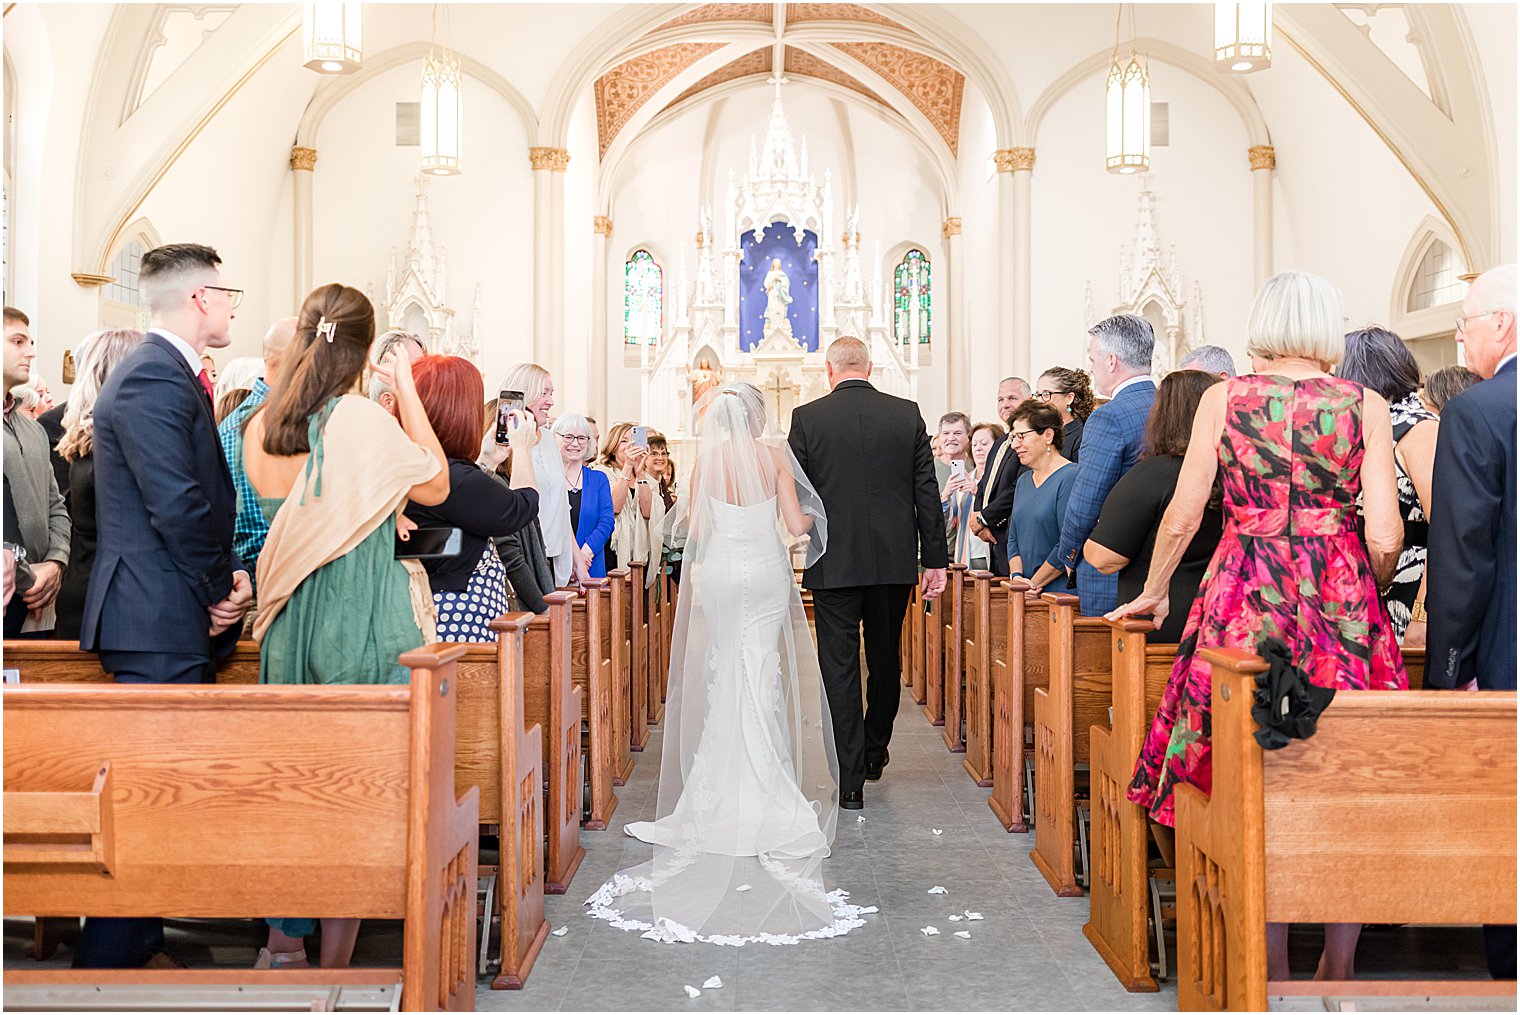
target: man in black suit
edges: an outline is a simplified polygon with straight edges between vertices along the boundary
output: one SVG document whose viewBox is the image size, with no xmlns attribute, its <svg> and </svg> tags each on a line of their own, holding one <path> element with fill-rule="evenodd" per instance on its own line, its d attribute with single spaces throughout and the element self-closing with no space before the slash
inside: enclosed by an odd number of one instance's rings
<svg viewBox="0 0 1520 1015">
<path fill-rule="evenodd" d="M 879 392 L 870 383 L 871 366 L 867 347 L 857 338 L 842 335 L 830 345 L 825 362 L 831 394 L 793 410 L 789 444 L 804 472 L 822 497 L 829 521 L 829 543 L 825 555 L 804 573 L 803 586 L 812 591 L 820 668 L 832 716 L 840 770 L 840 806 L 849 810 L 863 807 L 863 781 L 880 779 L 900 698 L 900 632 L 914 582 L 920 581 L 925 598 L 935 598 L 944 588 L 948 558 L 943 516 L 926 426 L 916 403 Z M 862 714 L 860 653 L 863 628 L 867 663 L 866 710 Z M 919 578 L 920 555 L 925 569 Z"/>
<path fill-rule="evenodd" d="M 1517 685 L 1516 350 L 1517 266 L 1509 265 L 1487 271 L 1471 285 L 1463 304 L 1456 337 L 1464 345 L 1466 365 L 1485 379 L 1444 405 L 1433 472 L 1426 596 L 1429 602 L 1426 686 L 1436 688 L 1458 688 L 1475 681 L 1479 690 L 1515 690 Z M 1516 928 L 1485 926 L 1485 940 L 1489 970 L 1496 979 L 1516 978 Z M 1423 603 L 1415 603 L 1415 620 L 1422 619 Z"/>
<path fill-rule="evenodd" d="M 212 678 L 216 661 L 233 648 L 251 599 L 251 583 L 232 549 L 235 498 L 231 477 L 219 443 L 202 352 L 229 344 L 229 326 L 242 292 L 228 286 L 215 251 L 199 244 L 177 244 L 152 249 L 142 257 L 139 280 L 153 323 L 147 335 L 107 379 L 95 404 L 93 457 L 98 530 L 97 551 L 81 622 L 81 647 L 98 652 L 103 668 L 124 683 L 201 683 Z M 89 920 L 81 937 L 74 965 L 83 968 L 131 967 L 150 961 L 162 942 L 161 920 Z"/>
<path fill-rule="evenodd" d="M 1004 435 L 997 439 L 988 454 L 987 465 L 975 495 L 971 523 L 972 533 L 990 544 L 991 569 L 995 575 L 1008 577 L 1007 537 L 1017 479 L 1025 468 Z M 1016 407 L 1032 394 L 1028 382 L 1018 377 L 1009 377 L 1000 382 L 997 394 L 997 413 L 1006 428 L 1011 428 L 1010 420 Z"/>
</svg>

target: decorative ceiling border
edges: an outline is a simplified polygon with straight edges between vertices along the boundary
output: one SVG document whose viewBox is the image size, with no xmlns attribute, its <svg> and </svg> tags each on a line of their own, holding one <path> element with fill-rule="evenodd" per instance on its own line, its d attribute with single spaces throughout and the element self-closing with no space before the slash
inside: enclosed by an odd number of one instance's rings
<svg viewBox="0 0 1520 1015">
<path fill-rule="evenodd" d="M 830 45 L 859 62 L 901 91 L 925 116 L 945 141 L 952 153 L 958 155 L 958 137 L 965 80 L 964 75 L 940 60 L 893 44 L 880 42 L 837 42 Z"/>
<path fill-rule="evenodd" d="M 596 80 L 594 87 L 600 157 L 605 154 L 616 136 L 648 98 L 698 60 L 722 48 L 722 43 L 691 42 L 667 46 L 622 63 L 608 71 Z"/>
<path fill-rule="evenodd" d="M 773 19 L 773 5 L 766 3 L 709 3 L 696 8 L 658 26 L 655 31 L 691 25 L 721 22 L 746 22 L 771 23 Z"/>
<path fill-rule="evenodd" d="M 861 5 L 845 3 L 787 3 L 786 8 L 786 20 L 787 24 L 825 21 L 867 23 L 908 31 L 903 25 Z"/>
</svg>

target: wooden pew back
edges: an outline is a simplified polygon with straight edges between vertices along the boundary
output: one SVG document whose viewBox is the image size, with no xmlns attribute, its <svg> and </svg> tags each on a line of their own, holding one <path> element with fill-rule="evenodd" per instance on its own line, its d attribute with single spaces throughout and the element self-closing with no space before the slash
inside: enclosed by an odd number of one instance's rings
<svg viewBox="0 0 1520 1015">
<path fill-rule="evenodd" d="M 995 668 L 993 747 L 993 791 L 988 804 L 1009 832 L 1025 832 L 1029 827 L 1023 815 L 1025 741 L 1024 727 L 1034 719 L 1034 690 L 1049 685 L 1049 605 L 1030 592 L 1027 580 L 1017 578 L 1007 580 L 1007 658 L 1002 667 Z"/>
<path fill-rule="evenodd" d="M 1292 990 L 1292 984 L 1267 984 L 1264 925 L 1269 922 L 1508 924 L 1516 921 L 1516 695 L 1512 692 L 1340 692 L 1319 718 L 1315 736 L 1269 753 L 1256 744 L 1250 710 L 1261 659 L 1240 650 L 1204 649 L 1214 671 L 1212 710 L 1212 797 L 1185 785 L 1176 790 L 1181 1008 L 1265 1010 L 1268 993 Z M 1441 993 L 1442 987 L 1427 982 L 1409 985 L 1415 994 Z M 1333 990 L 1317 983 L 1315 993 L 1356 993 L 1356 984 Z"/>
<path fill-rule="evenodd" d="M 547 789 L 545 820 L 547 835 L 545 855 L 545 890 L 554 895 L 564 893 L 585 855 L 579 837 L 582 796 L 580 723 L 582 711 L 582 691 L 572 684 L 570 648 L 570 606 L 576 594 L 558 590 L 544 597 L 549 606 L 547 613 L 532 618 L 523 635 L 523 666 L 528 678 L 524 701 L 526 722 L 544 725 L 543 759 Z M 497 653 L 506 647 L 498 640 Z M 506 672 L 505 662 L 498 662 L 502 672 Z"/>
<path fill-rule="evenodd" d="M 627 596 L 629 634 L 630 725 L 631 748 L 641 752 L 649 741 L 648 689 L 649 685 L 648 648 L 649 632 L 646 611 L 645 582 L 646 566 L 643 562 L 630 562 L 624 582 Z"/>
<path fill-rule="evenodd" d="M 28 680 L 51 683 L 98 683 L 110 681 L 112 676 L 105 673 L 96 654 L 80 650 L 78 642 L 21 640 L 4 640 L 3 647 L 4 667 L 22 670 Z M 239 641 L 216 675 L 216 684 L 257 684 L 259 680 L 259 644 L 251 640 Z"/>
<path fill-rule="evenodd" d="M 616 777 L 616 756 L 613 715 L 608 604 L 609 600 L 605 579 L 590 580 L 571 604 L 571 656 L 572 680 L 582 695 L 583 718 L 588 728 L 587 776 L 590 794 L 590 811 L 584 826 L 590 830 L 605 829 L 618 802 L 613 790 Z"/>
<path fill-rule="evenodd" d="M 236 917 L 368 917 L 406 920 L 402 1001 L 407 1010 L 473 1009 L 477 790 L 455 797 L 453 763 L 457 650 L 420 650 L 400 657 L 414 671 L 411 687 L 342 687 L 21 686 L 4 689 L 5 891 L 9 911 L 37 915 Z M 25 976 L 7 971 L 6 982 L 24 982 Z"/>
<path fill-rule="evenodd" d="M 968 619 L 973 609 L 974 584 L 969 580 L 967 565 L 952 564 L 948 570 L 946 587 L 940 597 L 947 607 L 942 615 L 943 628 L 941 638 L 943 657 L 940 683 L 943 705 L 943 736 L 947 749 L 953 753 L 965 752 L 965 692 L 966 658 L 965 653 Z M 928 691 L 932 702 L 934 689 Z"/>
<path fill-rule="evenodd" d="M 972 608 L 969 613 L 964 651 L 966 680 L 965 708 L 966 752 L 962 765 L 979 786 L 990 787 L 992 783 L 993 695 L 996 667 L 1006 656 L 1008 610 L 1006 606 L 1007 591 L 1002 581 L 989 571 L 970 572 Z"/>
</svg>

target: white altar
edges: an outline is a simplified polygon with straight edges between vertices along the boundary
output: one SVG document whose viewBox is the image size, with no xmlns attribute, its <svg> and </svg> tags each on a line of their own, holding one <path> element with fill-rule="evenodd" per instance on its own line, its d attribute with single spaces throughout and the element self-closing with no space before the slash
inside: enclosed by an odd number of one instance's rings
<svg viewBox="0 0 1520 1015">
<path fill-rule="evenodd" d="M 823 354 L 840 335 L 858 336 L 871 349 L 873 384 L 890 393 L 916 398 L 916 367 L 907 363 L 891 338 L 879 256 L 867 288 L 860 260 L 859 208 L 850 213 L 836 242 L 832 172 L 826 170 L 821 187 L 809 173 L 806 140 L 797 146 L 787 123 L 779 82 L 764 140 L 758 147 L 752 137 L 748 172 L 739 182 L 730 169 L 719 240 L 708 207 L 698 209 L 694 280 L 688 280 L 684 250 L 671 294 L 673 327 L 663 346 L 645 353 L 641 366 L 641 419 L 678 444 L 692 436 L 692 408 L 706 391 L 726 381 L 745 380 L 764 391 L 770 406 L 772 435 L 786 432 L 794 406 L 828 393 Z M 794 335 L 786 314 L 787 303 L 798 297 L 797 283 L 773 260 L 765 276 L 766 307 L 762 338 L 746 351 L 740 339 L 745 322 L 740 319 L 740 277 L 747 233 L 756 237 L 777 222 L 792 230 L 800 244 L 806 230 L 816 236 L 817 298 L 816 351 L 809 350 L 811 336 Z"/>
</svg>

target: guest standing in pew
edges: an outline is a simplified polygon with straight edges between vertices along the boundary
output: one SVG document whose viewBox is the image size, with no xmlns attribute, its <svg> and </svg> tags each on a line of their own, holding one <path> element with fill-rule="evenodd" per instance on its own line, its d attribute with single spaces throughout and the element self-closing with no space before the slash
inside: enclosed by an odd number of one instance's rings
<svg viewBox="0 0 1520 1015">
<path fill-rule="evenodd" d="M 92 333 L 81 346 L 85 353 L 77 363 L 76 381 L 67 399 L 63 435 L 55 450 L 68 463 L 71 492 L 69 558 L 72 565 L 63 578 L 56 602 L 55 638 L 66 641 L 79 641 L 82 614 L 97 548 L 96 509 L 93 448 L 94 408 L 106 379 L 143 340 L 143 332 L 135 329 L 113 329 Z"/>
<path fill-rule="evenodd" d="M 941 450 L 946 458 L 936 461 L 936 479 L 939 484 L 941 505 L 946 525 L 947 549 L 952 563 L 970 564 L 973 547 L 983 550 L 987 544 L 970 533 L 970 524 L 978 479 L 970 446 L 971 421 L 965 414 L 957 411 L 944 414 L 941 418 L 939 433 Z M 953 465 L 947 463 L 959 463 L 959 470 L 952 474 Z"/>
<path fill-rule="evenodd" d="M 1109 619 L 1150 614 L 1159 626 L 1168 618 L 1171 579 L 1201 524 L 1218 477 L 1223 489 L 1225 529 L 1187 620 L 1172 673 L 1140 755 L 1127 796 L 1163 826 L 1174 826 L 1174 792 L 1178 784 L 1211 789 L 1210 666 L 1195 652 L 1201 645 L 1255 650 L 1259 637 L 1282 639 L 1312 683 L 1341 690 L 1404 689 L 1408 684 L 1398 645 L 1378 590 L 1393 578 L 1402 542 L 1388 405 L 1380 394 L 1329 374 L 1344 353 L 1342 297 L 1329 281 L 1308 273 L 1286 272 L 1270 278 L 1256 297 L 1247 322 L 1247 348 L 1255 373 L 1210 387 L 1203 395 L 1171 503 L 1163 516 L 1148 576 L 1140 595 L 1108 614 Z M 1318 977 L 1351 980 L 1360 924 L 1327 925 Z M 1268 979 L 1287 980 L 1287 924 L 1268 924 Z M 1365 544 L 1356 524 L 1359 494 L 1365 520 Z"/>
<path fill-rule="evenodd" d="M 97 522 L 96 549 L 80 625 L 80 648 L 98 653 L 103 669 L 122 683 L 203 683 L 236 644 L 252 594 L 250 578 L 232 547 L 235 498 L 231 478 L 217 440 L 211 401 L 212 384 L 200 359 L 206 348 L 225 348 L 242 291 L 230 286 L 215 249 L 197 244 L 173 244 L 146 251 L 140 262 L 139 287 L 147 303 L 151 326 L 145 338 L 106 379 L 93 408 L 93 472 Z M 157 918 L 86 919 L 74 961 L 75 968 L 115 968 L 178 963 L 163 954 L 163 922 Z"/>
<path fill-rule="evenodd" d="M 1216 375 L 1197 370 L 1174 370 L 1161 381 L 1146 433 L 1146 451 L 1139 462 L 1117 482 L 1105 501 L 1093 534 L 1084 546 L 1083 557 L 1100 572 L 1118 574 L 1120 600 L 1127 603 L 1140 595 L 1147 576 L 1163 516 L 1173 497 L 1203 393 L 1220 381 Z M 1146 640 L 1169 644 L 1179 642 L 1206 569 L 1220 541 L 1222 530 L 1222 493 L 1216 481 L 1196 534 L 1190 541 L 1169 584 L 1167 618 Z"/>
<path fill-rule="evenodd" d="M 1060 538 L 1061 527 L 1079 469 L 1062 454 L 1064 431 L 1059 411 L 1036 400 L 1026 400 L 1013 412 L 1008 438 L 1024 468 L 1019 478 L 1008 528 L 1007 556 L 1011 576 L 1028 578 L 1040 567 Z"/>
<path fill-rule="evenodd" d="M 483 379 L 474 364 L 458 356 L 424 356 L 413 366 L 415 386 L 430 423 L 448 459 L 449 497 L 439 506 L 408 505 L 406 516 L 419 527 L 458 527 L 463 535 L 458 556 L 424 560 L 437 615 L 437 640 L 451 642 L 495 642 L 490 623 L 509 611 L 506 570 L 491 539 L 508 537 L 535 519 L 539 505 L 531 454 L 537 430 L 530 414 L 515 421 L 508 440 L 513 463 L 510 487 L 503 487 L 475 463 L 484 427 L 476 407 L 483 402 Z"/>
<path fill-rule="evenodd" d="M 606 474 L 592 466 L 595 450 L 593 429 L 586 417 L 571 413 L 556 420 L 551 432 L 561 448 L 560 476 L 567 491 L 567 518 L 581 557 L 577 565 L 589 578 L 605 578 L 607 573 L 606 551 L 616 525 L 611 486 Z"/>
<path fill-rule="evenodd" d="M 979 483 L 973 503 L 973 511 L 970 527 L 973 535 L 989 544 L 991 569 L 995 575 L 1005 576 L 1009 574 L 1006 553 L 1008 517 L 1011 513 L 1016 482 L 1023 468 L 1006 436 L 998 439 L 989 452 L 989 463 Z M 1031 395 L 1028 383 L 1021 378 L 1010 377 L 1001 380 L 997 393 L 997 415 L 1005 427 L 1009 426 L 1013 411 Z"/>
<path fill-rule="evenodd" d="M 268 524 L 244 467 L 244 432 L 248 419 L 267 401 L 272 386 L 278 384 L 285 357 L 295 333 L 296 317 L 278 319 L 267 331 L 263 343 L 264 374 L 252 383 L 248 396 L 221 421 L 218 427 L 218 436 L 231 473 L 237 496 L 237 512 L 234 527 L 233 549 L 255 577 L 258 559 L 268 532 Z"/>
<path fill-rule="evenodd" d="M 355 393 L 374 334 L 374 310 L 363 292 L 331 283 L 314 290 L 302 305 L 287 364 L 266 403 L 247 423 L 244 466 L 271 526 L 259 562 L 260 606 L 253 633 L 260 644 L 260 681 L 267 684 L 406 683 L 410 676 L 397 657 L 432 640 L 431 597 L 422 567 L 393 556 L 401 510 L 410 499 L 424 505 L 442 504 L 451 490 L 447 460 L 418 397 L 408 356 L 396 349 L 374 368 L 395 397 L 399 427 L 371 400 Z M 274 919 L 255 968 L 283 968 L 307 966 L 303 938 L 316 931 L 315 919 Z M 321 966 L 345 967 L 351 957 L 360 921 L 346 918 L 323 918 Z"/>
<path fill-rule="evenodd" d="M 522 391 L 526 410 L 534 417 L 539 437 L 533 453 L 534 468 L 539 490 L 539 520 L 545 551 L 552 568 L 556 588 L 562 588 L 588 577 L 580 547 L 569 521 L 569 499 L 558 441 L 549 439 L 550 411 L 554 405 L 554 382 L 548 371 L 535 363 L 519 363 L 510 368 L 501 382 L 501 390 Z"/>
<path fill-rule="evenodd" d="M 974 480 L 971 498 L 973 507 L 969 514 L 964 540 L 967 545 L 966 553 L 968 566 L 973 570 L 992 571 L 991 545 L 979 538 L 971 528 L 974 517 L 974 497 L 988 471 L 992 450 L 999 440 L 1006 437 L 1006 431 L 1000 423 L 984 422 L 973 426 L 971 433 L 971 454 L 974 468 L 970 474 Z"/>
<path fill-rule="evenodd" d="M 429 351 L 420 337 L 413 333 L 401 330 L 390 330 L 380 335 L 373 343 L 369 352 L 365 372 L 368 396 L 394 418 L 398 413 L 397 396 L 389 384 L 385 373 L 374 368 L 385 361 L 392 353 L 403 354 L 413 364 Z"/>
<path fill-rule="evenodd" d="M 1062 367 L 1053 367 L 1039 376 L 1033 397 L 1050 405 L 1060 413 L 1063 424 L 1063 456 L 1075 463 L 1079 462 L 1080 447 L 1085 421 L 1096 407 L 1096 400 L 1087 374 L 1083 371 Z"/>
<path fill-rule="evenodd" d="M 518 530 L 505 536 L 491 538 L 506 571 L 509 612 L 547 613 L 546 595 L 556 590 L 552 568 L 544 551 L 544 542 L 537 513 Z M 476 462 L 500 486 L 511 487 L 511 445 L 498 445 L 495 439 L 499 400 L 492 398 L 484 406 L 480 450 Z M 544 439 L 535 422 L 535 442 Z"/>
<path fill-rule="evenodd" d="M 1516 430 L 1517 266 L 1508 264 L 1481 274 L 1465 296 L 1455 335 L 1464 348 L 1467 364 L 1484 380 L 1448 402 L 1441 411 L 1442 431 L 1434 466 L 1428 589 L 1430 602 L 1426 686 L 1436 688 L 1476 687 L 1485 690 L 1517 690 L 1517 578 Z M 1516 979 L 1516 930 L 1513 925 L 1484 927 L 1488 967 L 1494 979 Z"/>
<path fill-rule="evenodd" d="M 1450 366 L 1437 371 L 1426 378 L 1421 394 L 1422 401 L 1430 411 L 1439 416 L 1445 404 L 1457 395 L 1483 380 L 1480 376 L 1464 366 Z"/>
<path fill-rule="evenodd" d="M 677 498 L 677 483 L 674 463 L 670 456 L 668 441 L 664 435 L 652 429 L 649 433 L 649 456 L 647 470 L 649 476 L 656 482 L 659 494 L 664 503 L 667 514 L 674 508 Z"/>
<path fill-rule="evenodd" d="M 1435 413 L 1426 408 L 1419 395 L 1420 369 L 1404 340 L 1383 328 L 1369 327 L 1346 334 L 1344 358 L 1335 375 L 1375 391 L 1389 402 L 1399 505 L 1404 522 L 1403 546 L 1392 585 L 1385 594 L 1385 604 L 1396 634 L 1405 645 L 1423 646 L 1426 642 L 1425 580 L 1432 473 L 1439 425 Z"/>
<path fill-rule="evenodd" d="M 626 567 L 634 562 L 657 563 L 662 555 L 665 511 L 663 501 L 656 493 L 655 483 L 646 473 L 647 447 L 636 446 L 632 439 L 633 423 L 622 422 L 612 425 L 604 439 L 598 463 L 610 484 L 613 511 L 616 519 L 609 547 L 610 567 Z M 653 583 L 658 574 L 657 565 L 646 569 L 646 585 Z"/>
<path fill-rule="evenodd" d="M 1233 358 L 1228 350 L 1216 345 L 1202 345 L 1194 348 L 1187 353 L 1177 369 L 1182 370 L 1197 370 L 1209 373 L 1222 380 L 1229 380 L 1237 375 Z"/>
<path fill-rule="evenodd" d="M 1150 375 L 1155 339 L 1150 323 L 1137 315 L 1116 315 L 1098 323 L 1089 332 L 1088 356 L 1097 390 L 1110 396 L 1110 401 L 1094 410 L 1083 425 L 1081 461 L 1063 522 L 1060 540 L 1029 581 L 1040 589 L 1065 576 L 1073 576 L 1083 616 L 1101 616 L 1118 604 L 1116 576 L 1103 574 L 1081 559 L 1081 551 L 1097 521 L 1104 500 L 1116 482 L 1138 459 L 1143 448 L 1144 431 L 1155 396 L 1155 381 Z"/>
</svg>

